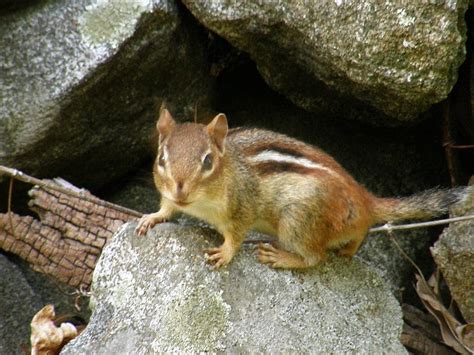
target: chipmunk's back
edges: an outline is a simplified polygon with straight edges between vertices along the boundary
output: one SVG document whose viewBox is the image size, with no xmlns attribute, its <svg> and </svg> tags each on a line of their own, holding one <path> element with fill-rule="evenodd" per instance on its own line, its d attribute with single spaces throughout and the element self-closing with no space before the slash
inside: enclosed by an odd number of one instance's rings
<svg viewBox="0 0 474 355">
<path fill-rule="evenodd" d="M 347 180 L 346 182 L 353 181 L 352 177 L 331 157 L 318 148 L 282 134 L 260 129 L 235 128 L 230 130 L 227 139 L 227 144 L 230 145 L 232 150 L 237 150 L 241 152 L 247 162 L 254 166 L 257 174 L 263 177 L 280 173 L 308 175 Z"/>
<path fill-rule="evenodd" d="M 353 220 L 362 223 L 361 228 L 366 228 L 371 223 L 367 206 L 370 202 L 370 194 L 358 184 L 335 160 L 318 148 L 281 134 L 259 129 L 238 128 L 229 131 L 228 138 L 229 149 L 240 151 L 248 166 L 252 167 L 260 182 L 260 195 L 257 203 L 260 207 L 254 229 L 274 235 L 289 235 L 289 233 L 282 233 L 282 229 L 300 228 L 306 225 L 310 231 L 317 229 L 323 234 L 331 235 L 338 234 L 348 227 L 353 228 Z M 281 221 L 290 221 L 286 225 L 282 225 Z"/>
</svg>

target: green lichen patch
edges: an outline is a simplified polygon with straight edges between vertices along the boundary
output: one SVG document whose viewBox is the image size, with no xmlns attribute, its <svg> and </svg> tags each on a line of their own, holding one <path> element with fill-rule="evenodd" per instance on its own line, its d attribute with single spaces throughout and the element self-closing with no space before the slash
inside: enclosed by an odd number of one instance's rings
<svg viewBox="0 0 474 355">
<path fill-rule="evenodd" d="M 130 36 L 134 32 L 135 26 L 141 14 L 151 7 L 148 1 L 107 1 L 103 0 L 86 7 L 86 11 L 79 20 L 80 27 L 79 28 L 84 37 L 93 45 L 98 46 L 108 44 L 114 47 L 124 39 Z"/>
<path fill-rule="evenodd" d="M 169 337 L 178 351 L 209 351 L 224 350 L 222 340 L 225 336 L 227 332 L 230 306 L 225 303 L 220 293 L 200 285 L 187 294 L 178 296 L 170 305 L 165 322 L 165 327 L 169 333 Z"/>
</svg>

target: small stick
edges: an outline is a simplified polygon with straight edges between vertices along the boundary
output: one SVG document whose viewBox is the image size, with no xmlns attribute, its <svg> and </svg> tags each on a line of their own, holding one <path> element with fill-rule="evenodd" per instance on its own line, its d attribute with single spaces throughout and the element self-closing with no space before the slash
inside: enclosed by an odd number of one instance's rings
<svg viewBox="0 0 474 355">
<path fill-rule="evenodd" d="M 9 218 L 10 226 L 12 234 L 15 239 L 17 239 L 14 226 L 11 208 L 12 201 L 13 183 L 14 179 L 12 176 L 10 179 L 8 195 L 8 204 L 7 211 Z"/>
<path fill-rule="evenodd" d="M 197 103 L 196 101 L 194 108 L 194 123 L 198 123 L 197 108 Z"/>
<path fill-rule="evenodd" d="M 426 222 L 412 223 L 411 224 L 395 225 L 388 223 L 382 226 L 370 228 L 368 233 L 372 233 L 384 231 L 389 232 L 395 230 L 405 230 L 419 228 L 439 225 L 448 224 L 452 222 L 456 222 L 474 219 L 474 215 L 468 215 L 466 216 L 456 217 Z"/>
<path fill-rule="evenodd" d="M 453 142 L 451 130 L 451 117 L 450 102 L 447 100 L 445 100 L 442 105 L 443 131 L 442 131 L 444 143 L 443 146 L 445 150 L 445 154 L 452 187 L 457 185 L 457 164 L 456 158 L 452 150 Z"/>
<path fill-rule="evenodd" d="M 449 143 L 446 145 L 453 149 L 474 149 L 474 145 L 454 145 L 450 143 Z"/>
</svg>

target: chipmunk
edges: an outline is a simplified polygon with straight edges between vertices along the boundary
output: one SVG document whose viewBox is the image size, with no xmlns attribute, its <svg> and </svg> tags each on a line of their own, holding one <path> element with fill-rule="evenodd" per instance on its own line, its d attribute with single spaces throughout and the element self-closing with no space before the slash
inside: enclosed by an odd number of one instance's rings
<svg viewBox="0 0 474 355">
<path fill-rule="evenodd" d="M 153 168 L 154 182 L 161 195 L 161 204 L 158 212 L 142 216 L 135 231 L 142 236 L 156 224 L 170 219 L 175 211 L 181 211 L 210 223 L 224 236 L 224 242 L 219 247 L 208 249 L 208 260 L 217 268 L 228 264 L 239 249 L 248 231 L 252 229 L 277 237 L 278 245 L 260 244 L 258 248 L 258 261 L 274 268 L 309 268 L 324 260 L 328 249 L 338 249 L 338 255 L 351 257 L 356 253 L 365 237 L 370 226 L 387 221 L 393 222 L 405 219 L 422 219 L 446 213 L 450 205 L 464 199 L 472 190 L 465 188 L 426 191 L 406 198 L 378 198 L 355 181 L 332 157 L 315 147 L 284 135 L 266 130 L 241 128 L 229 129 L 226 116 L 220 113 L 207 125 L 192 123 L 177 124 L 167 109 L 162 108 L 156 126 L 159 136 L 157 157 Z"/>
</svg>

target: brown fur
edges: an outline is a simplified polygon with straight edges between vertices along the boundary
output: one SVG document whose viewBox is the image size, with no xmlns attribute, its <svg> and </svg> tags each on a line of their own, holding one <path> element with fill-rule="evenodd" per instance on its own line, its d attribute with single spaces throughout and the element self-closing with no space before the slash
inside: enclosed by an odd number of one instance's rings
<svg viewBox="0 0 474 355">
<path fill-rule="evenodd" d="M 340 255 L 351 257 L 356 253 L 370 226 L 377 222 L 399 220 L 409 218 L 425 218 L 446 212 L 447 206 L 458 201 L 472 191 L 465 189 L 431 191 L 410 197 L 398 199 L 383 199 L 374 196 L 359 184 L 331 157 L 319 149 L 284 135 L 264 130 L 239 128 L 227 131 L 227 120 L 223 114 L 217 115 L 209 125 L 191 124 L 176 125 L 167 110 L 162 110 L 157 126 L 160 135 L 158 155 L 166 150 L 169 156 L 164 170 L 154 166 L 155 185 L 162 195 L 160 212 L 142 217 L 137 228 L 138 234 L 143 234 L 155 224 L 167 219 L 177 210 L 196 216 L 215 226 L 224 237 L 224 243 L 219 247 L 208 250 L 209 260 L 218 267 L 228 264 L 238 250 L 248 230 L 254 229 L 276 236 L 280 246 L 260 245 L 258 256 L 261 262 L 277 268 L 306 268 L 324 260 L 328 249 L 338 249 Z M 208 151 L 212 156 L 212 169 L 206 172 L 203 162 Z"/>
</svg>

